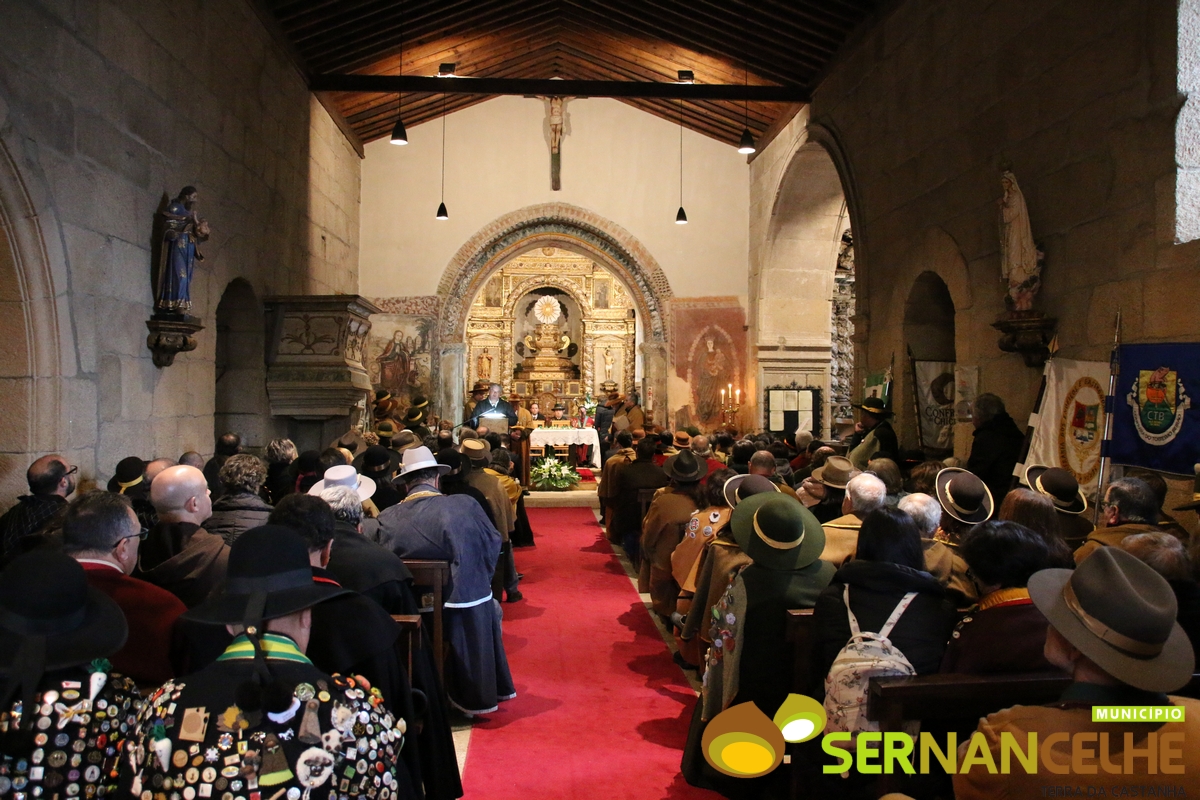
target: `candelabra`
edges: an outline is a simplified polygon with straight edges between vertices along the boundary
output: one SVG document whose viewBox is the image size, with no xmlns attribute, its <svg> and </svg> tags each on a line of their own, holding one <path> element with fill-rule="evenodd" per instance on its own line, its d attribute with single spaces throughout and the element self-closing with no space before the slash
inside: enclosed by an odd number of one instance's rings
<svg viewBox="0 0 1200 800">
<path fill-rule="evenodd" d="M 735 390 L 730 382 L 725 389 L 721 389 L 721 405 L 720 412 L 722 425 L 735 425 L 738 413 L 740 410 L 740 388 Z"/>
</svg>

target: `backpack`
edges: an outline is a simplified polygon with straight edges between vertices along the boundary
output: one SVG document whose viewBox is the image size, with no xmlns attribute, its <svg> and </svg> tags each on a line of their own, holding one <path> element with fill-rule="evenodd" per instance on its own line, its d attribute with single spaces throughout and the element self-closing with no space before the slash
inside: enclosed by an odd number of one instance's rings
<svg viewBox="0 0 1200 800">
<path fill-rule="evenodd" d="M 825 694 L 824 707 L 827 717 L 826 731 L 857 732 L 880 730 L 878 723 L 868 720 L 866 714 L 870 679 L 874 677 L 909 676 L 917 673 L 904 654 L 889 641 L 888 636 L 917 593 L 909 592 L 898 603 L 878 633 L 860 630 L 856 617 L 850 608 L 849 585 L 845 585 L 843 594 L 852 636 L 836 657 L 825 680 Z M 915 735 L 919 728 L 919 723 L 905 723 L 904 730 Z"/>
</svg>

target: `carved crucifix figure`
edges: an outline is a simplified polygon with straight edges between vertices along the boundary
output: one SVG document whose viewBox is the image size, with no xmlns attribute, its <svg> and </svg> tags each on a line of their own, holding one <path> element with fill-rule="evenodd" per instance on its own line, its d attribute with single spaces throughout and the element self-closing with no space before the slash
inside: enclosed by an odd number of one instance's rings
<svg viewBox="0 0 1200 800">
<path fill-rule="evenodd" d="M 561 144 L 565 131 L 564 127 L 565 121 L 564 107 L 566 100 L 571 98 L 560 96 L 541 97 L 550 102 L 547 109 L 550 138 L 551 164 L 551 176 L 552 190 L 557 191 L 561 190 Z"/>
</svg>

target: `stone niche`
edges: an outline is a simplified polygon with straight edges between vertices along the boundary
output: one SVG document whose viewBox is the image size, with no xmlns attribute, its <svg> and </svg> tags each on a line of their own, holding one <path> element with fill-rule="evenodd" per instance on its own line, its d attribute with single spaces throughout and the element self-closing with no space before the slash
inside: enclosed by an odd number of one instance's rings
<svg viewBox="0 0 1200 800">
<path fill-rule="evenodd" d="M 353 426 L 356 414 L 364 414 L 373 384 L 363 363 L 365 342 L 371 327 L 369 315 L 380 313 L 380 308 L 358 295 L 318 295 L 314 296 L 278 296 L 265 298 L 269 336 L 267 390 L 272 415 L 310 422 L 349 417 Z"/>
</svg>

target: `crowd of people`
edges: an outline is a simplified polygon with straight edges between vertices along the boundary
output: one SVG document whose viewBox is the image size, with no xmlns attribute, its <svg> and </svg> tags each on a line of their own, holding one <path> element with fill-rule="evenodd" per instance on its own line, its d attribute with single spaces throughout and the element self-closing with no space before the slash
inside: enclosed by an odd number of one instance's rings
<svg viewBox="0 0 1200 800">
<path fill-rule="evenodd" d="M 77 468 L 57 454 L 36 459 L 27 470 L 29 493 L 0 518 L 0 758 L 0 797 L 99 796 L 120 790 L 144 799 L 307 797 L 452 798 L 462 795 L 449 715 L 485 715 L 517 695 L 504 648 L 501 603 L 522 601 L 514 547 L 533 545 L 516 454 L 527 410 L 500 399 L 495 386 L 477 386 L 463 426 L 426 425 L 427 402 L 417 397 L 402 415 L 386 392 L 376 398 L 372 431 L 350 431 L 324 449 L 301 452 L 285 438 L 249 454 L 235 432 L 218 437 L 213 457 L 123 458 L 104 490 L 77 492 Z M 724 708 L 753 701 L 769 718 L 797 685 L 785 624 L 787 609 L 813 608 L 814 643 L 806 693 L 824 701 L 832 725 L 856 731 L 864 719 L 846 649 L 867 633 L 883 636 L 913 674 L 1000 674 L 1059 669 L 1075 678 L 1053 719 L 1011 709 L 980 722 L 995 749 L 1001 728 L 1089 730 L 1077 703 L 1191 704 L 1169 694 L 1190 682 L 1200 624 L 1200 595 L 1186 531 L 1162 509 L 1167 485 L 1155 473 L 1130 474 L 1105 486 L 1097 529 L 1090 503 L 1070 471 L 1031 465 L 1010 491 L 1021 435 L 995 395 L 977 401 L 975 445 L 966 463 L 899 450 L 886 407 L 867 400 L 854 434 L 845 442 L 821 443 L 808 434 L 738 436 L 735 431 L 657 430 L 647 424 L 635 397 L 613 395 L 596 416 L 604 451 L 597 492 L 605 535 L 630 561 L 653 610 L 676 640 L 675 662 L 703 677 L 682 766 L 687 781 L 736 797 L 771 796 L 783 775 L 737 780 L 713 771 L 700 754 L 704 728 Z M 445 662 L 440 678 L 427 643 L 402 663 L 396 617 L 430 612 L 431 597 L 416 586 L 405 559 L 437 559 L 451 564 L 443 602 Z M 997 786 L 976 775 L 955 779 L 959 797 L 990 797 Z M 518 418 L 505 434 L 487 429 L 495 414 Z"/>
</svg>

